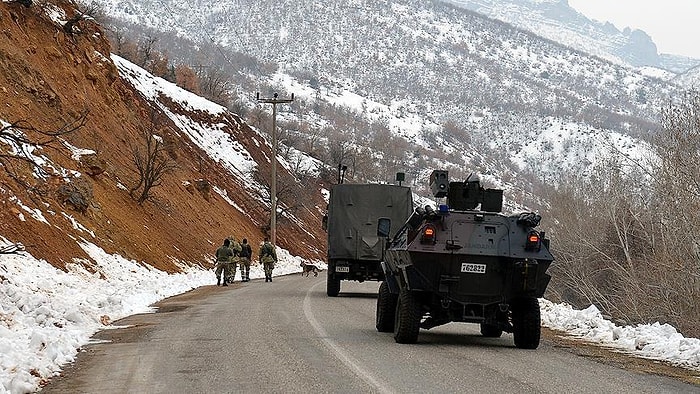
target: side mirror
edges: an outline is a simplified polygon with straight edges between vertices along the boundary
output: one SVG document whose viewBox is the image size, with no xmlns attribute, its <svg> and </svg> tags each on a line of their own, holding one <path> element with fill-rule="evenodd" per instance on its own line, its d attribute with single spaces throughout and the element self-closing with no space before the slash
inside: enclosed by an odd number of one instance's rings
<svg viewBox="0 0 700 394">
<path fill-rule="evenodd" d="M 378 219 L 377 228 L 377 236 L 380 237 L 385 237 L 385 238 L 389 237 L 391 226 L 391 219 L 387 218 L 380 218 Z"/>
</svg>

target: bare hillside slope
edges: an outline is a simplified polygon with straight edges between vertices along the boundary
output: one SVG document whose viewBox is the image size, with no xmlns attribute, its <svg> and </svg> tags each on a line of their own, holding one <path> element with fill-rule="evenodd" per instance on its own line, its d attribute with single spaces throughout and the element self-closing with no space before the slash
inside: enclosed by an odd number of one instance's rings
<svg viewBox="0 0 700 394">
<path fill-rule="evenodd" d="M 121 75 L 110 55 L 110 47 L 99 25 L 89 18 L 80 19 L 68 33 L 65 25 L 77 12 L 67 3 L 60 0 L 27 8 L 17 3 L 0 2 L 0 118 L 3 133 L 19 133 L 35 141 L 46 137 L 35 130 L 54 132 L 68 126 L 79 125 L 80 114 L 86 114 L 85 123 L 74 132 L 55 138 L 49 146 L 38 147 L 27 144 L 48 175 L 44 175 L 23 161 L 4 138 L 0 147 L 0 235 L 9 241 L 23 243 L 31 254 L 60 267 L 76 258 L 89 258 L 78 244 L 83 238 L 107 251 L 148 263 L 160 269 L 176 271 L 179 264 L 210 263 L 208 258 L 225 236 L 246 237 L 255 245 L 262 240 L 269 215 L 267 191 L 249 183 L 255 178 L 263 185 L 270 172 L 270 147 L 264 136 L 241 121 L 238 116 L 222 109 L 216 113 L 207 112 L 178 101 L 161 92 L 150 98 L 143 94 L 144 86 L 136 87 Z M 325 247 L 319 223 L 324 204 L 318 183 L 301 185 L 282 166 L 278 172 L 281 181 L 296 185 L 302 206 L 278 220 L 277 245 L 310 259 L 321 258 Z M 133 153 L 134 147 L 143 147 L 147 135 L 158 135 L 176 168 L 164 177 L 161 185 L 153 189 L 153 198 L 139 205 L 128 192 L 138 181 Z M 223 131 L 227 142 L 241 148 L 255 164 L 254 170 L 223 166 L 221 158 L 212 159 L 209 152 L 191 138 L 194 133 L 207 134 L 208 130 Z M 154 78 L 150 83 L 154 88 L 167 82 Z"/>
</svg>

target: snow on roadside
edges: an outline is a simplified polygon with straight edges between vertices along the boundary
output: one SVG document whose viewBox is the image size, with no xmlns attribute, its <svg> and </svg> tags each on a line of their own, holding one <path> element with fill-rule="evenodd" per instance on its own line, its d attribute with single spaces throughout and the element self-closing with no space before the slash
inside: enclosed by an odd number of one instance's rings
<svg viewBox="0 0 700 394">
<path fill-rule="evenodd" d="M 18 254 L 0 254 L 0 393 L 21 393 L 34 392 L 43 381 L 57 374 L 64 365 L 74 361 L 79 349 L 89 342 L 91 336 L 100 329 L 109 328 L 112 321 L 134 314 L 155 311 L 150 305 L 160 300 L 201 286 L 215 284 L 213 271 L 200 268 L 184 268 L 182 273 L 168 274 L 149 265 L 109 254 L 94 244 L 82 241 L 81 245 L 93 260 L 67 264 L 66 271 L 56 269 L 44 260 L 38 260 L 25 252 Z M 279 263 L 274 275 L 280 275 L 300 272 L 302 259 L 279 248 Z M 260 278 L 265 275 L 259 266 L 252 266 L 251 279 Z M 0 246 L 6 245 L 0 236 Z"/>
<path fill-rule="evenodd" d="M 571 335 L 596 344 L 608 346 L 633 355 L 646 358 L 667 361 L 675 365 L 694 370 L 700 371 L 700 339 L 694 338 L 686 338 L 671 325 L 658 323 L 621 327 L 604 318 L 599 310 L 593 305 L 583 310 L 576 310 L 567 304 L 556 304 L 544 299 L 540 299 L 540 305 L 542 320 L 542 325 L 557 330 L 564 331 Z"/>
</svg>

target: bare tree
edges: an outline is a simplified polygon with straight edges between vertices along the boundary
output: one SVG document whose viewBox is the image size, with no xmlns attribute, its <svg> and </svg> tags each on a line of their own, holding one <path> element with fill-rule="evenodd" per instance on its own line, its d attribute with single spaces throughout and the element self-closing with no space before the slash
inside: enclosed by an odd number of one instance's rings
<svg viewBox="0 0 700 394">
<path fill-rule="evenodd" d="M 28 186 L 18 178 L 14 169 L 13 162 L 24 162 L 30 165 L 41 174 L 47 175 L 40 160 L 31 152 L 37 147 L 50 147 L 58 141 L 58 137 L 64 136 L 75 132 L 84 126 L 87 119 L 88 111 L 84 110 L 74 119 L 70 120 L 54 130 L 45 130 L 34 127 L 29 121 L 23 120 L 19 120 L 12 123 L 0 126 L 0 139 L 7 148 L 6 150 L 0 149 L 0 165 L 11 177 L 25 187 Z"/>
<path fill-rule="evenodd" d="M 159 38 L 149 35 L 144 39 L 139 42 L 137 52 L 137 58 L 135 63 L 145 69 L 148 69 L 150 64 L 153 60 L 154 56 L 157 52 L 155 49 L 155 45 Z"/>
<path fill-rule="evenodd" d="M 206 98 L 220 105 L 227 106 L 231 98 L 232 84 L 229 76 L 221 68 L 215 67 L 208 67 L 206 68 L 201 68 L 197 73 L 200 83 L 201 94 Z"/>
<path fill-rule="evenodd" d="M 133 146 L 131 150 L 133 163 L 135 167 L 135 171 L 138 175 L 138 182 L 130 190 L 130 196 L 140 204 L 151 198 L 153 188 L 161 185 L 164 176 L 176 168 L 176 164 L 168 155 L 163 142 L 163 138 L 157 134 L 159 118 L 154 111 L 151 114 L 151 126 L 146 128 L 142 129 L 139 142 Z"/>
<path fill-rule="evenodd" d="M 315 182 L 312 178 L 314 177 L 312 169 L 301 170 L 301 169 L 292 176 L 282 173 L 278 174 L 277 181 L 277 214 L 276 219 L 278 225 L 283 225 L 287 222 L 287 218 L 304 207 L 303 201 L 313 199 L 314 192 L 312 188 L 305 187 L 303 186 Z M 261 190 L 255 189 L 254 192 L 260 200 L 264 201 L 271 206 L 271 194 L 270 179 L 265 175 L 256 170 L 255 178 L 263 187 Z M 268 215 L 268 220 L 262 230 L 266 232 L 269 231 L 269 225 L 270 221 Z"/>
<path fill-rule="evenodd" d="M 104 13 L 100 4 L 95 1 L 90 0 L 88 1 L 79 2 L 75 10 L 75 14 L 64 23 L 63 28 L 64 32 L 70 35 L 80 33 L 80 31 L 77 27 L 78 23 L 84 20 L 90 19 L 95 20 L 100 20 L 104 18 Z"/>
<path fill-rule="evenodd" d="M 700 232 L 700 219 L 697 214 L 700 209 L 700 164 L 697 159 L 700 154 L 700 91 L 691 91 L 679 101 L 668 105 L 662 112 L 662 131 L 657 135 L 656 144 L 660 163 L 654 184 L 655 193 L 658 203 L 655 212 L 657 217 L 656 224 L 658 231 L 655 249 L 658 259 L 656 274 L 662 280 L 655 294 L 659 299 L 664 301 L 664 314 L 673 322 L 680 322 L 678 327 L 691 334 L 700 335 L 700 305 L 697 301 L 700 297 L 700 242 L 697 237 Z"/>
<path fill-rule="evenodd" d="M 555 219 L 551 226 L 556 262 L 551 269 L 553 281 L 550 291 L 554 296 L 578 306 L 596 305 L 605 313 L 632 323 L 657 321 L 672 324 L 687 335 L 699 336 L 700 318 L 700 243 L 697 239 L 700 229 L 697 213 L 700 209 L 700 165 L 696 159 L 700 153 L 700 95 L 695 93 L 663 109 L 662 129 L 655 144 L 657 157 L 651 164 L 614 154 L 597 168 L 594 176 L 560 182 L 558 189 L 549 199 L 551 205 L 548 213 Z"/>
<path fill-rule="evenodd" d="M 244 100 L 235 91 L 231 91 L 229 95 L 230 96 L 228 102 L 227 106 L 228 110 L 234 113 L 243 118 L 247 116 L 249 110 L 246 105 Z"/>
<path fill-rule="evenodd" d="M 175 83 L 179 86 L 195 94 L 199 94 L 200 92 L 199 80 L 192 68 L 186 65 L 179 65 L 174 68 L 175 79 Z"/>
<path fill-rule="evenodd" d="M 247 123 L 254 126 L 260 130 L 269 133 L 271 126 L 271 118 L 265 110 L 259 106 L 256 106 L 249 111 L 246 118 Z"/>
<path fill-rule="evenodd" d="M 662 112 L 662 123 L 665 129 L 656 137 L 656 143 L 659 148 L 657 151 L 663 162 L 663 167 L 666 171 L 662 175 L 670 182 L 676 183 L 668 186 L 681 189 L 688 197 L 692 197 L 696 201 L 700 201 L 700 165 L 697 158 L 700 153 L 700 92 L 690 92 L 682 102 L 669 104 Z"/>
<path fill-rule="evenodd" d="M 301 150 L 316 158 L 320 157 L 319 151 L 322 144 L 322 136 L 326 134 L 324 129 L 317 127 L 313 127 L 307 124 L 302 124 L 302 133 L 303 139 L 302 143 Z"/>
<path fill-rule="evenodd" d="M 19 254 L 25 250 L 25 248 L 23 244 L 19 243 L 13 243 L 8 245 L 2 246 L 0 246 L 0 254 Z"/>
<path fill-rule="evenodd" d="M 347 175 L 351 176 L 355 171 L 355 145 L 347 135 L 337 131 L 333 131 L 329 136 L 329 141 L 327 153 L 327 156 L 323 158 L 323 162 L 330 163 L 334 165 L 344 165 L 348 167 L 350 173 Z"/>
<path fill-rule="evenodd" d="M 137 64 L 138 52 L 138 44 L 127 36 L 128 32 L 126 30 L 117 28 L 118 29 L 113 29 L 107 30 L 110 36 L 110 41 L 114 53 L 136 64 Z"/>
</svg>

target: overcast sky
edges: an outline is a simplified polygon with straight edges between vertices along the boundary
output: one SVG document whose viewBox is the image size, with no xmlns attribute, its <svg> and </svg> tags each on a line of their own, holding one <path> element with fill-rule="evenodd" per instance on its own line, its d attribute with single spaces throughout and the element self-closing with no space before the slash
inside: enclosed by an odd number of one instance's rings
<svg viewBox="0 0 700 394">
<path fill-rule="evenodd" d="M 700 35 L 700 0 L 568 0 L 569 5 L 589 18 L 613 23 L 620 30 L 629 27 L 643 30 L 652 37 L 660 53 L 674 54 L 700 58 L 700 44 L 697 39 Z"/>
</svg>

